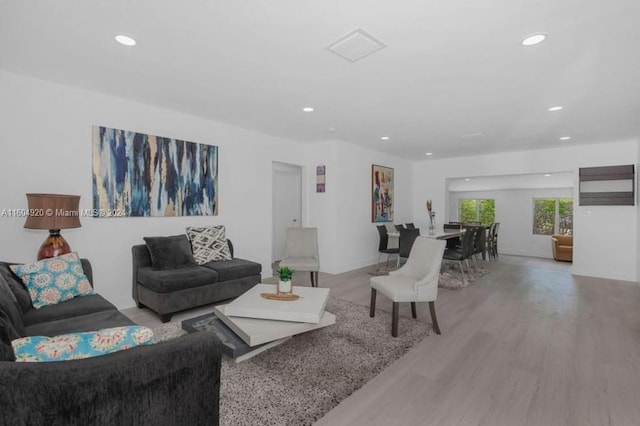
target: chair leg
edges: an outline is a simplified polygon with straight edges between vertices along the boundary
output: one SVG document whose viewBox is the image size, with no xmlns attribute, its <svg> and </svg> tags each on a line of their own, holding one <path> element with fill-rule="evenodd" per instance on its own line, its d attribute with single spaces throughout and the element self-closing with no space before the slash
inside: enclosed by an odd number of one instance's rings
<svg viewBox="0 0 640 426">
<path fill-rule="evenodd" d="M 414 319 L 417 318 L 416 306 L 416 302 L 411 302 L 411 308 L 412 316 Z"/>
<path fill-rule="evenodd" d="M 375 308 L 376 302 L 377 290 L 372 288 L 371 291 L 370 313 L 370 317 L 375 317 Z"/>
<path fill-rule="evenodd" d="M 377 274 L 379 270 L 381 257 L 382 257 L 382 253 L 379 253 L 379 255 L 378 260 L 376 266 L 375 273 L 377 276 Z"/>
<path fill-rule="evenodd" d="M 399 308 L 399 302 L 393 302 L 392 313 L 392 332 L 391 330 L 392 337 L 397 337 L 398 333 Z"/>
<path fill-rule="evenodd" d="M 441 333 L 437 320 L 435 308 L 435 301 L 430 301 L 429 304 L 430 313 L 434 329 L 435 333 L 439 335 L 441 334 Z"/>
<path fill-rule="evenodd" d="M 465 282 L 465 278 L 463 266 L 463 262 L 461 261 L 459 261 L 459 264 L 461 272 L 462 281 L 463 283 Z"/>
</svg>

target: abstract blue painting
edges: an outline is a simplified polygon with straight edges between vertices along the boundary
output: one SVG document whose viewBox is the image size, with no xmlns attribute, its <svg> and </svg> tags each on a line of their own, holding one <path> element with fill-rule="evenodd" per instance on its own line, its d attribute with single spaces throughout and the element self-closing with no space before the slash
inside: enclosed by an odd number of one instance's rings
<svg viewBox="0 0 640 426">
<path fill-rule="evenodd" d="M 183 216 L 218 215 L 218 147 L 214 146 L 116 129 L 93 126 L 93 206 L 94 216 L 106 217 L 115 216 Z"/>
</svg>

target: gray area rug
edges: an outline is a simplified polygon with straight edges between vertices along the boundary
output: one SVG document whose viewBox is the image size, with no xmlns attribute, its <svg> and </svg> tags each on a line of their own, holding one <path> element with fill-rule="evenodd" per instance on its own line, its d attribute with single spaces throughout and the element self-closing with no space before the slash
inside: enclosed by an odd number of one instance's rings
<svg viewBox="0 0 640 426">
<path fill-rule="evenodd" d="M 429 325 L 409 318 L 400 317 L 399 336 L 393 339 L 390 334 L 391 320 L 390 314 L 377 310 L 375 318 L 370 318 L 368 308 L 337 298 L 330 298 L 326 310 L 336 315 L 336 324 L 328 327 L 293 337 L 288 341 L 255 357 L 237 364 L 224 357 L 222 364 L 221 397 L 221 425 L 310 425 L 408 351 L 418 342 L 430 334 L 433 328 Z M 154 334 L 159 342 L 183 334 L 178 323 L 172 323 L 154 329 Z"/>
<path fill-rule="evenodd" d="M 448 289 L 459 290 L 466 287 L 481 278 L 489 272 L 486 268 L 479 266 L 477 268 L 471 267 L 468 273 L 465 266 L 465 279 L 463 282 L 458 263 L 446 263 L 444 267 L 439 279 L 438 284 L 439 287 Z"/>
</svg>

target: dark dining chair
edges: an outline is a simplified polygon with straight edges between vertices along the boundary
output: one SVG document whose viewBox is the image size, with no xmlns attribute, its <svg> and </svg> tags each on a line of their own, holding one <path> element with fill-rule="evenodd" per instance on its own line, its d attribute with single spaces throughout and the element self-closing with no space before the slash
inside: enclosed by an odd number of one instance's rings
<svg viewBox="0 0 640 426">
<path fill-rule="evenodd" d="M 474 238 L 472 242 L 472 248 L 470 257 L 474 265 L 474 269 L 478 270 L 477 269 L 477 259 L 480 254 L 484 260 L 485 258 L 485 244 L 486 227 L 478 226 L 466 226 L 467 232 L 469 232 L 469 230 L 473 230 L 474 234 Z"/>
<path fill-rule="evenodd" d="M 378 249 L 379 255 L 378 260 L 375 272 L 377 275 L 379 268 L 381 256 L 385 254 L 387 255 L 386 264 L 387 269 L 388 267 L 389 259 L 392 254 L 399 254 L 399 248 L 389 248 L 388 243 L 389 237 L 387 231 L 386 226 L 382 225 L 378 225 L 377 229 L 379 233 L 379 245 Z"/>
<path fill-rule="evenodd" d="M 394 225 L 397 231 L 400 231 L 406 228 L 401 224 L 396 224 Z"/>
<path fill-rule="evenodd" d="M 400 259 L 402 258 L 406 259 L 408 258 L 414 243 L 417 237 L 420 236 L 420 228 L 415 228 L 413 229 L 402 229 L 398 232 L 400 232 L 399 245 L 399 253 L 397 261 L 397 265 L 396 269 L 398 269 L 400 265 Z"/>
<path fill-rule="evenodd" d="M 474 246 L 474 257 L 476 260 L 479 254 L 482 257 L 482 261 L 486 259 L 486 243 L 487 227 L 480 226 L 475 237 Z"/>
<path fill-rule="evenodd" d="M 460 231 L 462 228 L 462 223 L 450 223 L 442 225 L 444 232 Z M 455 237 L 446 239 L 447 249 L 459 247 L 461 243 L 460 237 Z"/>
<path fill-rule="evenodd" d="M 461 273 L 462 281 L 465 282 L 465 277 L 463 263 L 467 265 L 467 273 L 470 273 L 468 258 L 472 255 L 474 247 L 473 244 L 475 239 L 476 229 L 474 228 L 467 228 L 461 239 L 461 246 L 458 248 L 446 249 L 442 259 L 458 262 Z"/>
<path fill-rule="evenodd" d="M 408 229 L 415 229 L 415 227 L 414 223 L 406 223 L 405 226 Z"/>
<path fill-rule="evenodd" d="M 487 251 L 489 255 L 489 258 L 498 258 L 498 232 L 500 223 L 496 222 L 491 224 L 489 230 L 487 240 Z"/>
</svg>

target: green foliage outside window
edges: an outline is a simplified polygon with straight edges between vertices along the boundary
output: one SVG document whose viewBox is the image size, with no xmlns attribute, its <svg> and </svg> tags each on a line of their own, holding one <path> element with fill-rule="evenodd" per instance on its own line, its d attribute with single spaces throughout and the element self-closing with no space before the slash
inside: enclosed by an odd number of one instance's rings
<svg viewBox="0 0 640 426">
<path fill-rule="evenodd" d="M 534 199 L 534 206 L 533 234 L 546 235 L 552 235 L 554 232 L 555 225 L 556 199 Z"/>
<path fill-rule="evenodd" d="M 495 201 L 492 199 L 461 199 L 459 202 L 459 221 L 464 223 L 469 222 L 481 222 L 482 226 L 488 226 L 495 221 Z"/>
<path fill-rule="evenodd" d="M 477 200 L 469 199 L 462 199 L 459 203 L 459 222 L 465 222 L 476 221 Z"/>
<path fill-rule="evenodd" d="M 559 233 L 565 235 L 572 235 L 573 225 L 573 199 L 558 199 L 559 211 Z"/>
<path fill-rule="evenodd" d="M 572 235 L 573 221 L 573 199 L 534 199 L 533 233 L 540 235 L 550 235 L 557 233 L 568 235 Z"/>
</svg>

